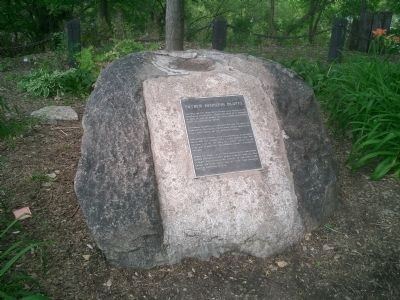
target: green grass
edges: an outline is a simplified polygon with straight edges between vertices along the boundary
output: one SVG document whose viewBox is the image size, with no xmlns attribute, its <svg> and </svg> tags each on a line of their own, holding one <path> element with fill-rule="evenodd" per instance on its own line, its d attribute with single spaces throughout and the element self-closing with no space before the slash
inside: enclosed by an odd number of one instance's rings
<svg viewBox="0 0 400 300">
<path fill-rule="evenodd" d="M 19 220 L 10 221 L 5 222 L 8 219 L 1 215 L 0 221 L 1 230 L 0 234 L 0 299 L 13 300 L 19 299 L 26 300 L 42 300 L 49 299 L 38 292 L 39 288 L 37 282 L 30 276 L 24 272 L 14 268 L 18 261 L 31 252 L 39 247 L 41 243 L 39 242 L 26 241 L 21 233 L 17 235 L 12 233 L 13 229 L 23 230 L 19 226 Z"/>
<path fill-rule="evenodd" d="M 335 64 L 328 66 L 321 65 L 314 62 L 300 61 L 295 61 L 288 64 L 314 88 L 317 96 L 321 102 L 323 108 L 327 113 L 331 124 L 342 132 L 350 134 L 353 140 L 352 149 L 348 162 L 353 169 L 357 169 L 367 166 L 372 166 L 371 179 L 378 180 L 390 173 L 400 178 L 400 65 L 388 61 L 376 56 L 353 56 L 341 64 Z"/>
</svg>

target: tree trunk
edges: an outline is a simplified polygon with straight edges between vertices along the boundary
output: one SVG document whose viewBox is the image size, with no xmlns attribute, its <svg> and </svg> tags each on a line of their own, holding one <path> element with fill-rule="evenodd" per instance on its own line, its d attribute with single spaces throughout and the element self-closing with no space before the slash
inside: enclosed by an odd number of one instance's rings
<svg viewBox="0 0 400 300">
<path fill-rule="evenodd" d="M 108 4 L 107 0 L 100 0 L 99 4 L 99 8 L 98 14 L 99 12 L 99 18 L 105 21 L 105 22 L 109 28 L 111 28 L 111 24 L 110 20 Z"/>
<path fill-rule="evenodd" d="M 366 12 L 367 8 L 367 0 L 361 0 L 360 11 L 360 15 Z"/>
<path fill-rule="evenodd" d="M 269 32 L 270 36 L 274 36 L 276 32 L 275 28 L 275 24 L 274 20 L 275 16 L 275 0 L 270 0 L 270 7 L 268 23 L 269 25 Z"/>
<path fill-rule="evenodd" d="M 167 0 L 166 15 L 166 51 L 172 51 L 176 50 L 179 51 L 183 50 L 184 30 L 184 0 Z"/>
</svg>

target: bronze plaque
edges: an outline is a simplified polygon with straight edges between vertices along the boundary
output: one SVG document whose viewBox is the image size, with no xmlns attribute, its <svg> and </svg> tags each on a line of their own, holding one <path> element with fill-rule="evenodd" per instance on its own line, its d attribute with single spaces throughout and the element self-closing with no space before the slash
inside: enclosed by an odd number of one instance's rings
<svg viewBox="0 0 400 300">
<path fill-rule="evenodd" d="M 232 96 L 197 98 L 185 98 L 181 100 L 181 103 L 184 116 L 189 144 L 190 148 L 196 177 L 248 170 L 261 169 L 261 164 L 254 136 L 243 95 L 234 95 Z"/>
</svg>

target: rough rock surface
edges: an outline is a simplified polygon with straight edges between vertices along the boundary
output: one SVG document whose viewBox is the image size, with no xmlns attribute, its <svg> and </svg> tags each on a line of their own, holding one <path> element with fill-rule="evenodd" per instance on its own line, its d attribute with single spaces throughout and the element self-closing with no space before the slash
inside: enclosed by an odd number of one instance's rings
<svg viewBox="0 0 400 300">
<path fill-rule="evenodd" d="M 44 120 L 49 122 L 62 121 L 69 121 L 78 120 L 78 116 L 76 112 L 69 106 L 47 106 L 42 108 L 31 113 L 31 116 L 43 119 Z"/>
<path fill-rule="evenodd" d="M 325 220 L 333 210 L 337 201 L 335 168 L 331 158 L 331 151 L 312 90 L 296 75 L 276 63 L 247 56 L 205 51 L 189 51 L 180 53 L 144 53 L 127 56 L 113 63 L 102 72 L 88 103 L 83 121 L 84 133 L 82 144 L 82 154 L 75 180 L 75 190 L 88 224 L 99 247 L 114 265 L 150 268 L 157 265 L 176 262 L 187 256 L 204 258 L 229 251 L 244 252 L 264 257 L 280 250 L 299 240 L 304 232 L 312 229 Z M 198 188 L 189 189 L 198 183 L 186 173 L 187 193 L 199 199 L 209 196 L 196 197 L 202 186 L 207 190 L 217 192 L 210 199 L 218 200 L 218 186 L 230 187 L 229 199 L 224 199 L 225 193 L 220 191 L 219 205 L 212 205 L 213 201 L 207 201 L 213 211 L 199 210 L 198 226 L 202 232 L 195 241 L 187 230 L 175 231 L 179 228 L 187 228 L 195 226 L 190 217 L 182 218 L 191 210 L 179 209 L 186 204 L 178 201 L 172 204 L 166 190 L 176 188 L 167 181 L 177 174 L 167 174 L 158 155 L 163 149 L 157 134 L 157 117 L 169 115 L 157 115 L 157 99 L 161 110 L 168 108 L 167 103 L 182 96 L 206 96 L 217 91 L 221 95 L 231 93 L 242 93 L 251 104 L 249 115 L 260 113 L 257 105 L 263 106 L 266 113 L 265 120 L 254 128 L 256 138 L 265 137 L 267 142 L 261 145 L 265 155 L 262 161 L 263 171 L 206 177 Z M 256 196 L 237 196 L 237 201 L 249 201 L 236 210 L 234 195 L 245 191 Z M 179 111 L 172 105 L 169 112 L 172 125 L 179 120 Z M 180 127 L 175 125 L 176 135 L 169 135 L 173 142 L 182 144 Z M 202 245 L 202 239 L 216 228 L 217 234 Z M 218 207 L 225 212 L 227 206 L 236 211 L 231 214 L 218 214 Z M 271 120 L 271 133 L 262 132 Z M 270 158 L 279 159 L 276 170 Z M 257 209 L 261 210 L 253 220 L 251 216 Z M 191 162 L 184 155 L 177 158 Z M 239 217 L 236 221 L 223 218 Z M 213 220 L 215 216 L 224 217 L 220 220 Z M 242 182 L 242 186 L 237 185 L 238 180 Z M 227 85 L 219 85 L 225 80 Z M 160 124 L 167 120 L 159 119 Z"/>
</svg>

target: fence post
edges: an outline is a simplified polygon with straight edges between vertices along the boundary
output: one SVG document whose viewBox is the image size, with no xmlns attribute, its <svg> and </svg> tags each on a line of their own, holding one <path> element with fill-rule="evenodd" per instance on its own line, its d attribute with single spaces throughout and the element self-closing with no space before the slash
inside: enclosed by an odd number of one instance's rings
<svg viewBox="0 0 400 300">
<path fill-rule="evenodd" d="M 348 49 L 354 51 L 358 49 L 359 37 L 359 20 L 358 18 L 354 18 L 351 24 L 350 31 L 348 39 L 348 46 L 347 44 Z"/>
<path fill-rule="evenodd" d="M 79 52 L 81 49 L 81 40 L 80 23 L 79 19 L 73 19 L 75 20 L 68 21 L 66 24 L 67 39 L 68 59 L 69 64 L 71 67 L 75 65 L 75 54 Z"/>
<path fill-rule="evenodd" d="M 359 34 L 358 51 L 363 52 L 368 52 L 372 27 L 373 19 L 373 15 L 370 11 L 366 11 L 362 13 L 360 17 Z"/>
<path fill-rule="evenodd" d="M 329 49 L 328 58 L 329 61 L 339 60 L 344 47 L 346 37 L 347 21 L 346 19 L 342 18 L 336 18 L 333 25 L 331 35 L 330 45 Z"/>
<path fill-rule="evenodd" d="M 226 46 L 227 32 L 227 22 L 226 20 L 223 16 L 219 16 L 214 19 L 213 24 L 213 33 L 212 44 L 212 48 L 218 50 L 223 51 Z"/>
<path fill-rule="evenodd" d="M 390 30 L 393 14 L 392 12 L 388 11 L 384 12 L 382 12 L 382 18 L 381 22 L 382 28 L 386 29 L 388 31 Z"/>
</svg>

